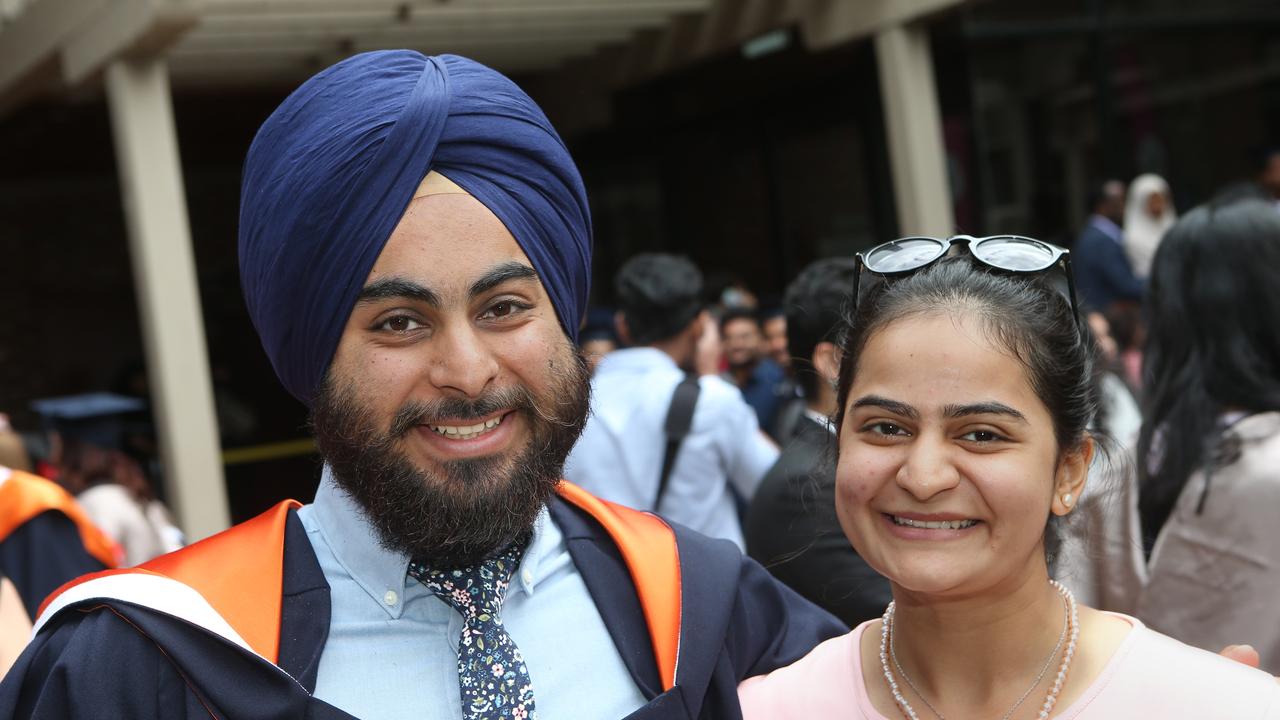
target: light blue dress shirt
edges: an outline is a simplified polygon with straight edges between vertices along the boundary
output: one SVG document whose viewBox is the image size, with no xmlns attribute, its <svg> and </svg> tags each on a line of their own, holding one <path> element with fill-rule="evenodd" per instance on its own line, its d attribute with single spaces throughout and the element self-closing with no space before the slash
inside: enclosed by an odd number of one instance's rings
<svg viewBox="0 0 1280 720">
<path fill-rule="evenodd" d="M 565 478 L 602 498 L 641 510 L 653 510 L 666 447 L 665 422 L 675 388 L 685 375 L 669 355 L 650 346 L 613 351 L 602 358 L 592 379 L 592 412 L 581 438 L 568 457 L 565 468 Z M 727 484 L 732 482 L 742 496 L 749 499 L 780 453 L 759 429 L 755 412 L 745 401 L 738 388 L 713 375 L 699 378 L 700 390 L 690 428 L 675 459 L 666 491 L 658 511 L 662 516 L 710 536 L 729 539 L 742 548 L 744 543 L 735 505 Z"/>
<path fill-rule="evenodd" d="M 321 656 L 315 696 L 357 717 L 369 720 L 462 719 L 457 668 L 457 649 L 462 623 L 460 615 L 418 582 L 407 577 L 408 556 L 383 549 L 355 501 L 338 488 L 326 466 L 314 503 L 298 512 L 331 591 L 332 606 L 329 635 Z M 501 613 L 506 628 L 524 655 L 533 683 L 538 716 L 541 720 L 578 719 L 618 720 L 646 703 L 630 676 L 569 553 L 565 539 L 545 509 L 536 522 L 532 540 L 513 578 Z"/>
</svg>

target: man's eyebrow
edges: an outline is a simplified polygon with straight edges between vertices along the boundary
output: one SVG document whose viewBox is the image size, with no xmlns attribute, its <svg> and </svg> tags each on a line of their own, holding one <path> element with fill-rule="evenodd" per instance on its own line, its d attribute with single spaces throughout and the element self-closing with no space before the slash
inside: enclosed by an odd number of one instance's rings
<svg viewBox="0 0 1280 720">
<path fill-rule="evenodd" d="M 965 416 L 990 414 L 1007 416 L 1013 419 L 1026 423 L 1027 419 L 1021 412 L 1005 404 L 994 401 L 985 401 L 976 403 L 960 405 L 956 404 L 948 405 L 943 408 L 944 416 L 950 418 L 960 418 Z"/>
<path fill-rule="evenodd" d="M 357 304 L 364 304 L 386 299 L 400 298 L 414 300 L 422 302 L 433 307 L 440 307 L 441 303 L 439 296 L 432 290 L 420 284 L 407 280 L 394 277 L 375 281 L 363 287 L 357 298 Z"/>
<path fill-rule="evenodd" d="M 470 295 L 474 297 L 484 293 L 508 281 L 524 279 L 537 279 L 538 275 L 532 267 L 516 261 L 509 261 L 498 265 L 473 282 L 470 288 Z"/>
<path fill-rule="evenodd" d="M 852 408 L 871 407 L 877 407 L 898 415 L 914 420 L 919 418 L 919 413 L 915 408 L 905 403 L 875 395 L 868 395 L 856 400 L 853 404 Z"/>
</svg>

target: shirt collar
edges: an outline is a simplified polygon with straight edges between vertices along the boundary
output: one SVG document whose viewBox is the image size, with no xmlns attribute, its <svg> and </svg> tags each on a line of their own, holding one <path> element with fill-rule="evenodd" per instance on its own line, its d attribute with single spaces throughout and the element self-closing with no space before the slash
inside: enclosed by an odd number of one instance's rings
<svg viewBox="0 0 1280 720">
<path fill-rule="evenodd" d="M 806 405 L 804 409 L 804 414 L 812 421 L 827 429 L 833 436 L 835 433 L 835 427 L 830 417 L 814 410 Z"/>
<path fill-rule="evenodd" d="M 407 554 L 383 547 L 376 531 L 355 499 L 338 486 L 330 468 L 326 463 L 312 508 L 315 520 L 329 548 L 350 577 L 381 607 L 393 617 L 399 617 L 404 604 L 399 602 L 389 605 L 383 600 L 389 590 L 403 597 L 408 580 L 407 573 L 410 558 Z M 532 595 L 538 582 L 555 570 L 557 562 L 542 562 L 544 558 L 557 556 L 557 548 L 566 547 L 563 535 L 551 520 L 548 509 L 544 507 L 535 520 L 532 537 L 512 580 L 511 587 Z"/>
<path fill-rule="evenodd" d="M 1122 229 L 1114 222 L 1108 218 L 1100 215 L 1093 215 L 1090 221 L 1093 227 L 1099 230 L 1116 242 L 1121 242 L 1123 233 Z"/>
<path fill-rule="evenodd" d="M 644 369 L 667 367 L 674 369 L 678 369 L 676 362 L 670 355 L 656 348 L 650 347 L 634 347 L 613 351 L 602 357 L 597 369 L 597 374 L 602 370 L 606 371 Z"/>
</svg>

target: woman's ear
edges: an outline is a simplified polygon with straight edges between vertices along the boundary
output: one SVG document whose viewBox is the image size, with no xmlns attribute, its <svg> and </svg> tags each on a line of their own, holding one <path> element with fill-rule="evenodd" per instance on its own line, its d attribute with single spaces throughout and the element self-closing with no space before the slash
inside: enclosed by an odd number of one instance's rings
<svg viewBox="0 0 1280 720">
<path fill-rule="evenodd" d="M 1055 515 L 1064 516 L 1073 511 L 1079 503 L 1086 485 L 1088 474 L 1096 449 L 1096 442 L 1092 436 L 1087 435 L 1076 447 L 1065 452 L 1057 468 L 1054 493 L 1051 509 Z"/>
</svg>

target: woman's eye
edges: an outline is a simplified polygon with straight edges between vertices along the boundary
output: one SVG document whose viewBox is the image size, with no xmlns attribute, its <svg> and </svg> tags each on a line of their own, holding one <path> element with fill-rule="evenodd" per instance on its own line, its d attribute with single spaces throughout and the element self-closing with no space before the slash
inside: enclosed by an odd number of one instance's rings
<svg viewBox="0 0 1280 720">
<path fill-rule="evenodd" d="M 902 427 L 890 422 L 878 422 L 869 425 L 863 428 L 877 434 L 887 436 L 907 435 L 907 431 Z"/>
<path fill-rule="evenodd" d="M 421 323 L 411 317 L 402 315 L 398 315 L 389 318 L 380 323 L 379 329 L 384 329 L 394 333 L 404 333 L 412 331 L 422 327 Z"/>
<path fill-rule="evenodd" d="M 1004 439 L 993 431 L 985 430 L 975 430 L 961 436 L 962 439 L 978 443 L 988 443 Z"/>
</svg>

